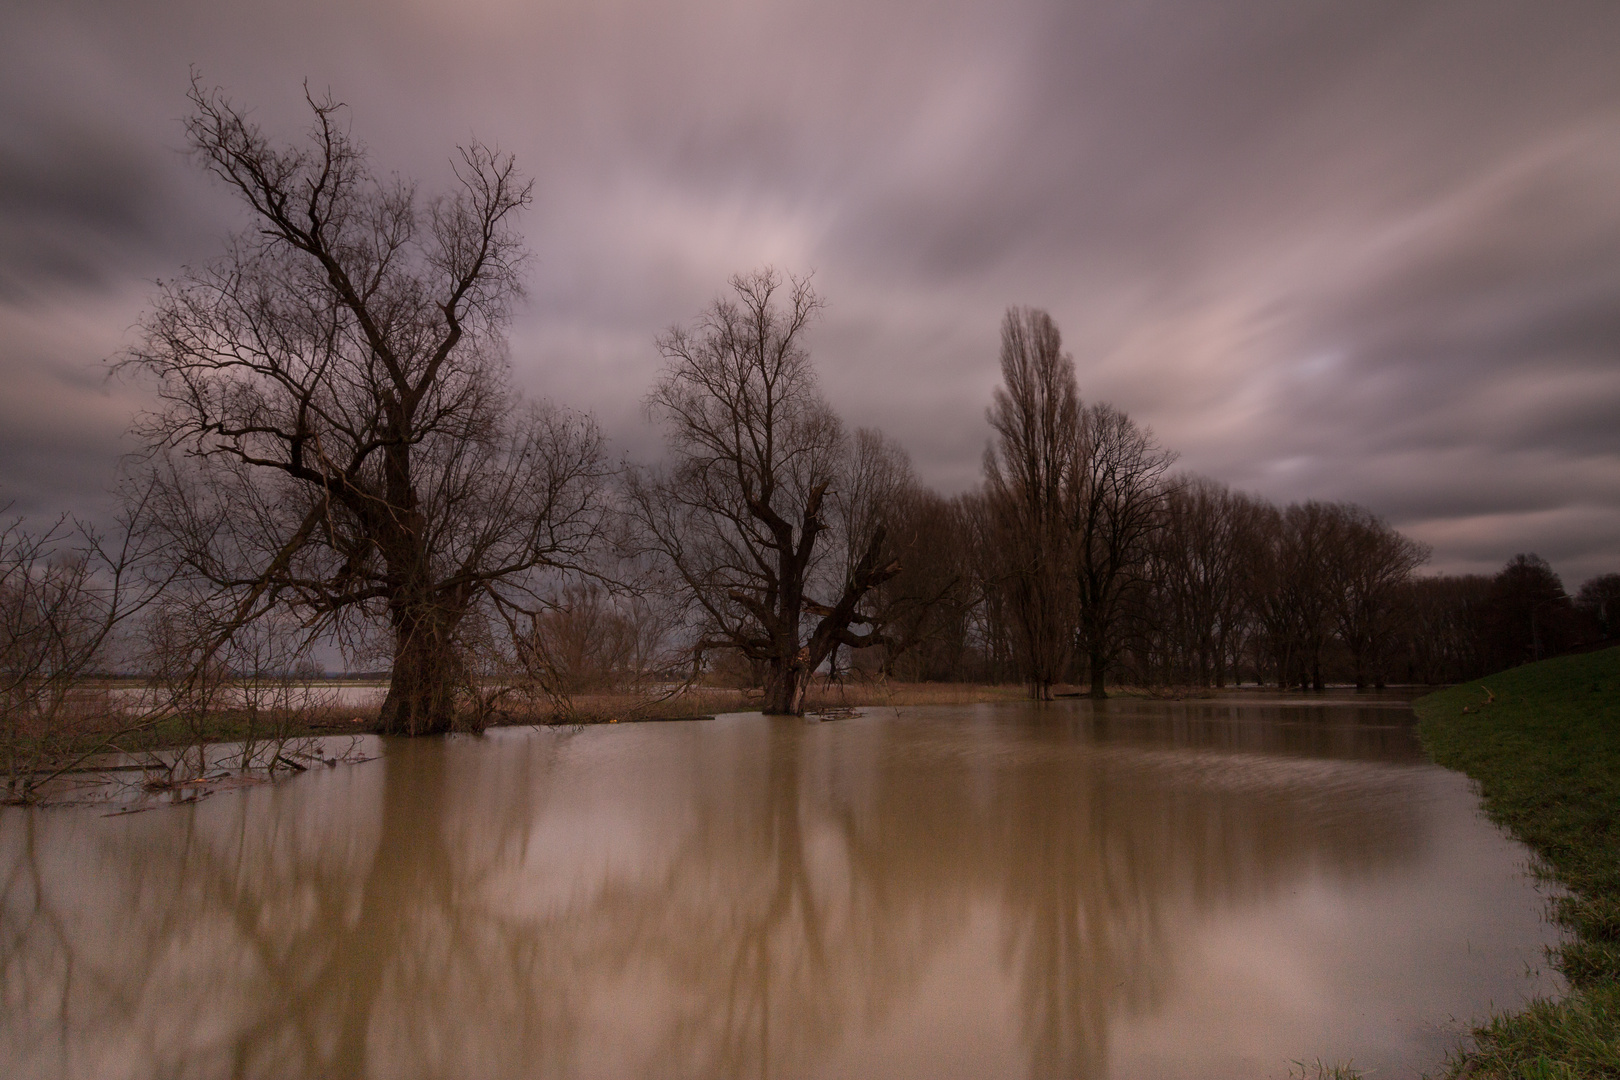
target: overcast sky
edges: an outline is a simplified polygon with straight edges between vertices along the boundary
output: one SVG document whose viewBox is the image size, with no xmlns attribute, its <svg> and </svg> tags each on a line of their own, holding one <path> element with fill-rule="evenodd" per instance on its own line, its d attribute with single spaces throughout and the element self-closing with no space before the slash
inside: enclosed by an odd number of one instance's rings
<svg viewBox="0 0 1620 1080">
<path fill-rule="evenodd" d="M 513 151 L 537 187 L 523 226 L 534 256 L 526 300 L 511 329 L 514 382 L 526 393 L 592 411 L 625 454 L 658 452 L 639 405 L 659 366 L 654 334 L 696 314 L 734 272 L 764 265 L 808 273 L 830 305 L 811 342 L 827 395 L 850 424 L 879 426 L 909 450 L 923 478 L 949 493 L 977 484 L 1004 307 L 1046 307 L 1064 332 L 1086 400 L 1109 400 L 1152 429 L 1187 468 L 1281 502 L 1308 498 L 1357 500 L 1436 549 L 1431 570 L 1493 572 L 1516 551 L 1540 552 L 1573 588 L 1590 575 L 1620 570 L 1620 3 L 1284 0 L 708 3 L 697 0 L 425 0 L 10 2 L 0 52 L 0 500 L 30 514 L 101 507 L 141 390 L 104 378 L 163 279 L 216 256 L 242 217 L 183 151 L 190 67 L 288 140 L 304 129 L 303 80 L 344 100 L 376 166 L 443 188 L 452 147 L 475 137 Z"/>
</svg>

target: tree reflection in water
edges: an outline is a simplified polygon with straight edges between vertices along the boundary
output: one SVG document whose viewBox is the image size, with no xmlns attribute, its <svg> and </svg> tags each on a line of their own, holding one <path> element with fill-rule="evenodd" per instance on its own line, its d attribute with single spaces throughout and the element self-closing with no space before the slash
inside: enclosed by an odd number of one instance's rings
<svg viewBox="0 0 1620 1080">
<path fill-rule="evenodd" d="M 0 835 L 4 1073 L 22 1076 L 770 1076 L 815 1074 L 825 1063 L 877 1047 L 924 1072 L 948 1062 L 958 1017 L 1006 1017 L 1006 1040 L 1033 1076 L 1104 1076 L 1114 1018 L 1159 1010 L 1198 927 L 1315 874 L 1361 882 L 1421 857 L 1426 826 L 1410 735 L 1370 726 L 1367 746 L 1345 725 L 1311 734 L 1184 709 L 1168 733 L 1127 704 L 1118 708 L 964 709 L 818 725 L 756 717 L 575 732 L 503 732 L 481 740 L 390 743 L 383 761 L 186 807 L 112 820 L 76 810 L 7 812 Z M 929 986 L 947 955 L 965 954 L 987 918 L 993 946 L 974 975 L 976 1000 L 943 1000 Z"/>
</svg>

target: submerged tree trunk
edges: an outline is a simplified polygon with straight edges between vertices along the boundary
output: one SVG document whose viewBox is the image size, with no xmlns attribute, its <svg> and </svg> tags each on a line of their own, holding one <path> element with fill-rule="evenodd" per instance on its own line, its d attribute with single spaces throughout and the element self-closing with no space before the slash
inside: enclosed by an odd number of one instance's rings
<svg viewBox="0 0 1620 1080">
<path fill-rule="evenodd" d="M 1099 640 L 1094 639 L 1089 651 L 1088 662 L 1090 684 L 1089 697 L 1096 700 L 1102 700 L 1107 698 L 1105 686 L 1106 662 L 1102 645 Z"/>
<path fill-rule="evenodd" d="M 784 663 L 773 657 L 767 673 L 762 713 L 777 715 L 803 715 L 805 708 L 805 695 L 808 687 L 809 675 L 806 660 L 806 650 L 801 649 L 791 662 Z"/>
<path fill-rule="evenodd" d="M 1352 663 L 1356 690 L 1365 690 L 1368 684 L 1367 667 L 1367 658 L 1368 650 L 1364 644 L 1358 642 L 1351 645 Z"/>
<path fill-rule="evenodd" d="M 457 659 L 446 620 L 441 613 L 405 607 L 395 617 L 396 642 L 389 686 L 381 711 L 380 730 L 383 734 L 412 736 L 448 733 L 454 725 L 457 675 Z"/>
</svg>

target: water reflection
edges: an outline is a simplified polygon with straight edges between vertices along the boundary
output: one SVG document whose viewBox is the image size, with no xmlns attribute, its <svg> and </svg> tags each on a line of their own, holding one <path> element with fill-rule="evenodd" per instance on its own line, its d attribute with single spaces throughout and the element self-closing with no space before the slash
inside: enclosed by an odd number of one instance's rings
<svg viewBox="0 0 1620 1080">
<path fill-rule="evenodd" d="M 1187 1031 L 1232 1005 L 1230 990 L 1266 954 L 1292 983 L 1280 1006 L 1238 1014 L 1167 1067 L 1207 1075 L 1281 1075 L 1287 1058 L 1333 1052 L 1372 1065 L 1434 1064 L 1447 1033 L 1433 1025 L 1518 999 L 1546 932 L 1514 849 L 1476 818 L 1462 782 L 1421 762 L 1409 725 L 1398 710 L 1122 703 L 935 709 L 816 725 L 742 715 L 706 722 L 389 744 L 383 760 L 185 807 L 114 819 L 81 810 L 9 812 L 0 821 L 0 983 L 4 989 L 0 1068 L 7 1076 L 486 1076 L 1133 1075 L 1177 1042 L 1155 1024 Z M 1361 1030 L 1350 990 L 1380 1004 L 1383 1027 Z M 1305 1045 L 1319 1028 L 1335 1045 Z"/>
</svg>

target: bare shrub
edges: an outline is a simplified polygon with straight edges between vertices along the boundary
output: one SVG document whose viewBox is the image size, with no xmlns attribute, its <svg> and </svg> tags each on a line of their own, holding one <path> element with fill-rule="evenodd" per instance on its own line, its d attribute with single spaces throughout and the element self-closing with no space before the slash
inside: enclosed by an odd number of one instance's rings
<svg viewBox="0 0 1620 1080">
<path fill-rule="evenodd" d="M 30 532 L 20 517 L 0 529 L 0 756 L 9 800 L 31 801 L 42 786 L 96 754 L 113 747 L 117 739 L 149 722 L 148 714 L 115 701 L 105 681 L 94 682 L 110 655 L 116 629 L 153 599 L 163 583 L 140 576 L 149 551 L 144 523 L 144 498 L 135 497 L 111 539 L 86 525 L 61 518 L 42 532 Z"/>
</svg>

